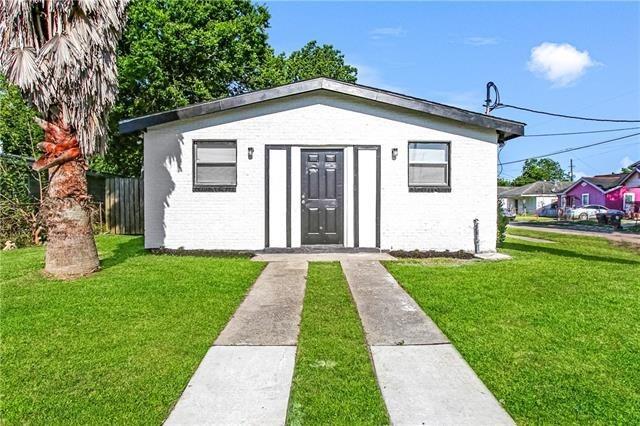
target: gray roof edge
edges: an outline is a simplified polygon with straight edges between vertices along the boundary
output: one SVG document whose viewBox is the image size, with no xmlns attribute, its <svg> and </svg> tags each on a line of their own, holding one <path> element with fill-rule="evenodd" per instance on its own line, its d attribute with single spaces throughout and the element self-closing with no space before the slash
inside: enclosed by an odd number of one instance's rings
<svg viewBox="0 0 640 426">
<path fill-rule="evenodd" d="M 324 77 L 320 77 L 238 95 L 192 105 L 176 109 L 119 121 L 119 133 L 126 134 L 169 122 L 208 114 L 262 102 L 315 91 L 322 90 L 353 96 L 457 121 L 481 127 L 494 129 L 502 133 L 505 140 L 523 135 L 525 123 L 487 115 L 384 90 L 361 85 L 343 82 Z"/>
</svg>

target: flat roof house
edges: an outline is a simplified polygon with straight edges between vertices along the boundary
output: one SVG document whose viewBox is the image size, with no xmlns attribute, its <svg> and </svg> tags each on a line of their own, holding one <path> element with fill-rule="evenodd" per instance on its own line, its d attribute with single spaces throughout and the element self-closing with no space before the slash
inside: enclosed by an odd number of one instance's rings
<svg viewBox="0 0 640 426">
<path fill-rule="evenodd" d="M 144 175 L 145 243 L 146 248 L 241 250 L 331 248 L 474 250 L 474 219 L 478 220 L 480 251 L 496 250 L 496 163 L 498 143 L 523 135 L 525 124 L 373 88 L 318 78 L 123 121 L 119 124 L 122 133 L 144 131 Z"/>
</svg>

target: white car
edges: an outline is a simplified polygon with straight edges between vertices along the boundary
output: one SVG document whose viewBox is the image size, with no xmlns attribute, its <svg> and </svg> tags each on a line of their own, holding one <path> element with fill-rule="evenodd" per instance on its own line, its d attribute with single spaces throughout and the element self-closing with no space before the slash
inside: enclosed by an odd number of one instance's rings
<svg viewBox="0 0 640 426">
<path fill-rule="evenodd" d="M 585 206 L 569 209 L 567 212 L 567 217 L 570 219 L 576 219 L 585 220 L 596 219 L 596 214 L 601 213 L 606 214 L 609 209 L 607 207 L 600 205 L 585 205 Z"/>
</svg>

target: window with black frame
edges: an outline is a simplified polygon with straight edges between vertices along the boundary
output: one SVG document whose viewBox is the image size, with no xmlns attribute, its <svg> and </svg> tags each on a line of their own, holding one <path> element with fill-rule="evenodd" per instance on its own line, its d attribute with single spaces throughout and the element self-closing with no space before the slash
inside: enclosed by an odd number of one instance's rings
<svg viewBox="0 0 640 426">
<path fill-rule="evenodd" d="M 194 179 L 193 186 L 195 191 L 234 191 L 237 184 L 237 147 L 235 141 L 194 141 Z"/>
<path fill-rule="evenodd" d="M 409 189 L 418 191 L 423 190 L 450 190 L 450 144 L 447 142 L 409 142 L 408 170 L 409 183 Z"/>
</svg>

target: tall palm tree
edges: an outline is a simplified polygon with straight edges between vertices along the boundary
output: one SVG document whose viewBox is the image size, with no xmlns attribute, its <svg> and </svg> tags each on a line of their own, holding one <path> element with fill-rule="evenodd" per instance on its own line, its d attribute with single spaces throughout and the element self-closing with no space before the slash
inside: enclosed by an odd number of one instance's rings
<svg viewBox="0 0 640 426">
<path fill-rule="evenodd" d="M 39 144 L 42 154 L 32 167 L 37 170 L 49 170 L 49 183 L 41 208 L 47 228 L 47 245 L 44 270 L 54 276 L 67 277 L 88 274 L 100 268 L 91 226 L 86 177 L 87 158 L 98 153 L 103 153 L 106 147 L 108 113 L 114 103 L 117 90 L 116 46 L 125 22 L 125 10 L 128 0 L 0 0 L 0 68 L 10 82 L 20 87 L 24 96 L 32 103 L 41 116 L 37 123 L 44 129 L 45 139 Z"/>
</svg>

